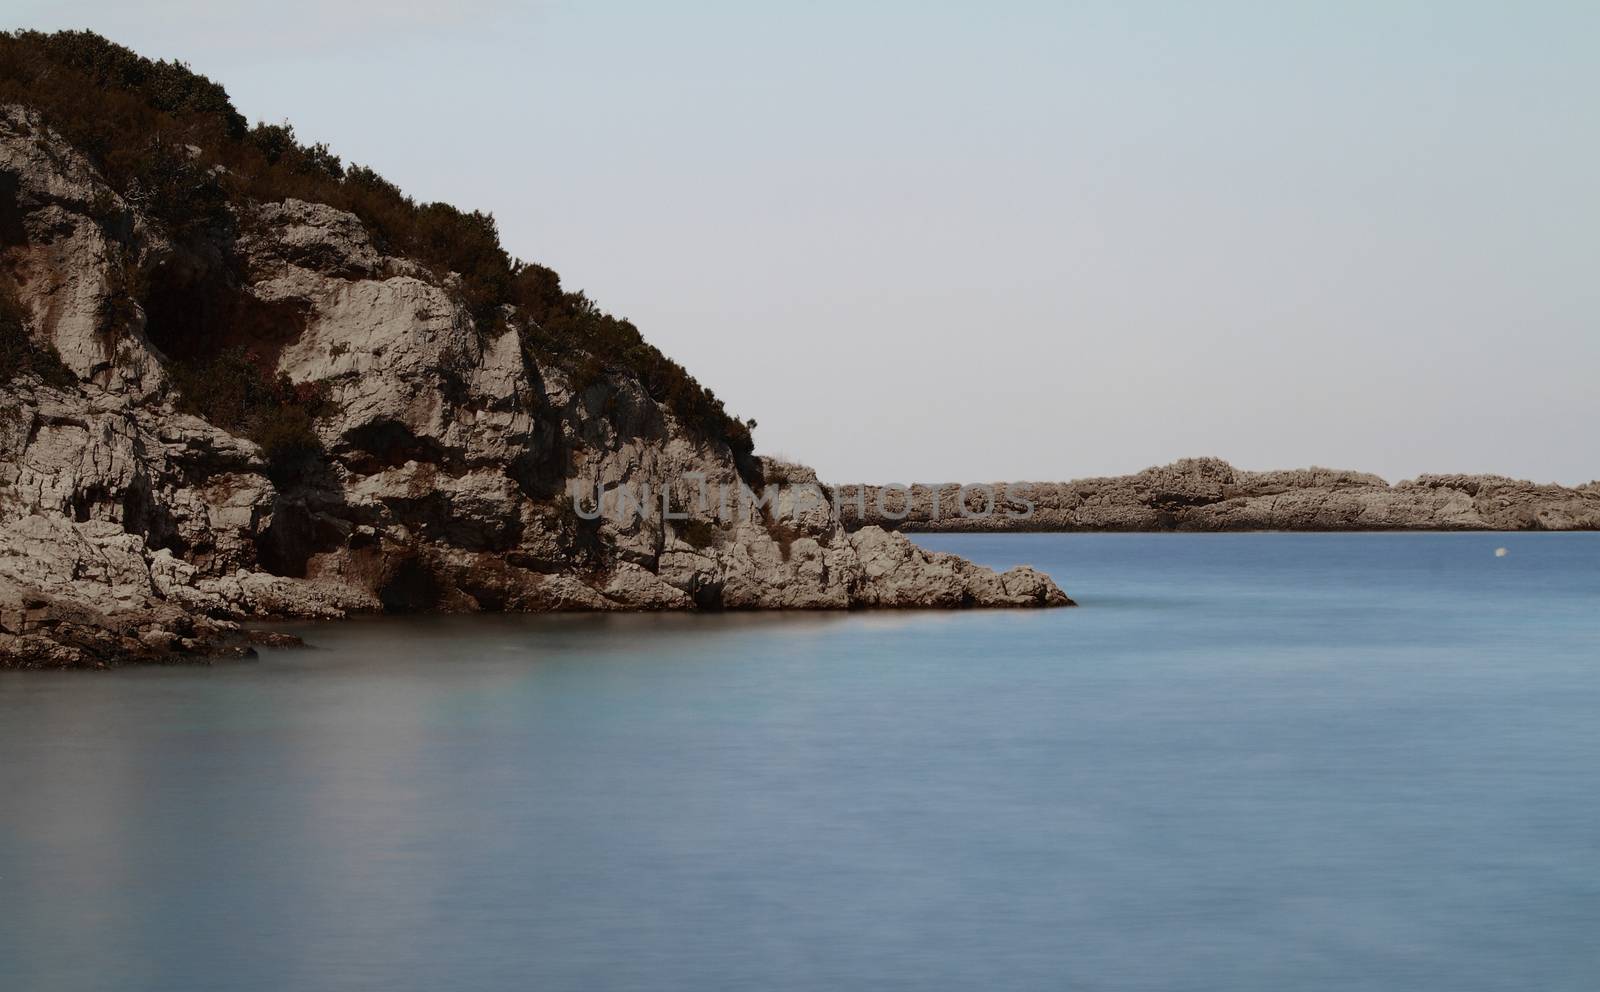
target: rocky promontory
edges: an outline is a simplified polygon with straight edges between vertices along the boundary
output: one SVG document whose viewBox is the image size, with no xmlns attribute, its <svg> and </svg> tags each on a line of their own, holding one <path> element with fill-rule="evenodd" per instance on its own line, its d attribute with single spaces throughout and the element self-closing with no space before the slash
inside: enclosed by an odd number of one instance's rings
<svg viewBox="0 0 1600 992">
<path fill-rule="evenodd" d="M 242 642 L 239 621 L 254 617 L 337 617 L 351 612 L 1022 607 L 1070 603 L 1048 578 L 1023 566 L 1001 575 L 873 526 L 847 530 L 832 509 L 783 490 L 744 512 L 705 505 L 703 487 L 767 492 L 769 463 L 751 450 L 749 431 L 682 370 L 545 269 L 510 260 L 497 246 L 491 217 L 408 200 L 369 170 L 346 168 L 321 147 L 301 147 L 286 128 L 245 128 L 219 87 L 171 63 L 152 63 L 90 34 L 0 36 L 0 231 L 0 666 L 75 666 L 205 655 Z M 581 513 L 571 494 L 624 487 L 656 493 L 661 511 L 617 517 Z"/>
<path fill-rule="evenodd" d="M 1392 485 L 1373 474 L 1317 468 L 1282 471 L 1244 471 L 1216 458 L 1192 458 L 1125 476 L 1088 478 L 1067 482 L 1029 482 L 903 486 L 838 486 L 836 499 L 845 526 L 931 532 L 1079 531 L 1124 532 L 1165 531 L 1335 531 L 1600 530 L 1600 481 L 1573 488 L 1487 475 L 1426 475 Z"/>
</svg>

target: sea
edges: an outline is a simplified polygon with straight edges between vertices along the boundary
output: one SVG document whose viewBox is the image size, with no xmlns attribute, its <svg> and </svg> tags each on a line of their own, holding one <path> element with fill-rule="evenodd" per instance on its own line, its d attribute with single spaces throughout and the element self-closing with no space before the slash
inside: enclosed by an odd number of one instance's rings
<svg viewBox="0 0 1600 992">
<path fill-rule="evenodd" d="M 1025 562 L 1051 574 L 1080 606 L 1039 611 L 396 617 L 291 625 L 310 646 L 206 666 L 0 673 L 0 990 L 541 990 L 1063 990 L 1587 992 L 1600 988 L 1600 534 L 917 535 L 917 542 L 1001 568 Z"/>
</svg>

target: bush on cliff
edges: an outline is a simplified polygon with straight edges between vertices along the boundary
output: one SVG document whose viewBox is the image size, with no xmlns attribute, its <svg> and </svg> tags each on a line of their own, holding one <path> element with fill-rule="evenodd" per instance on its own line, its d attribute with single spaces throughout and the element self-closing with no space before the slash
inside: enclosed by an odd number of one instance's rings
<svg viewBox="0 0 1600 992">
<path fill-rule="evenodd" d="M 259 443 L 268 466 L 268 474 L 279 486 L 293 480 L 324 452 L 314 429 L 315 418 L 325 411 L 327 396 L 317 384 L 294 384 L 285 376 L 270 377 L 242 348 L 227 349 L 209 360 L 177 361 L 169 369 L 180 396 L 179 408 Z"/>
</svg>

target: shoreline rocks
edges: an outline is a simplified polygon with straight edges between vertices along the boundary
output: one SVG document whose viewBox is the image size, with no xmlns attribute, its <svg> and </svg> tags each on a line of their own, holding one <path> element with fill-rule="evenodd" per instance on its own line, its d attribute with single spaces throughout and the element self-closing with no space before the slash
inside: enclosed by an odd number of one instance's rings
<svg viewBox="0 0 1600 992">
<path fill-rule="evenodd" d="M 538 327 L 509 307 L 489 328 L 462 301 L 458 278 L 382 252 L 355 215 L 301 200 L 229 205 L 233 223 L 177 239 L 105 184 L 88 161 L 29 109 L 0 106 L 0 286 L 15 299 L 10 346 L 58 355 L 64 382 L 23 369 L 0 384 L 0 667 L 90 667 L 249 650 L 241 619 L 422 611 L 697 610 L 1037 607 L 1071 604 L 1049 579 L 1025 567 L 999 574 L 872 527 L 847 530 L 832 510 L 785 498 L 733 519 L 693 507 L 697 485 L 761 487 L 771 462 L 736 455 L 726 441 L 683 423 L 629 371 L 601 367 L 581 379 L 542 358 L 526 337 Z M 269 388 L 304 399 L 302 425 L 254 422 L 254 440 L 185 411 L 183 389 Z M 574 480 L 609 488 L 645 482 L 686 516 L 584 520 L 568 492 Z M 258 379 L 241 384 L 179 371 L 193 357 L 230 356 Z"/>
<path fill-rule="evenodd" d="M 1559 531 L 1600 529 L 1600 481 L 1572 488 L 1485 475 L 1428 475 L 1391 485 L 1374 474 L 1316 468 L 1260 472 L 1242 471 L 1216 458 L 1191 458 L 1126 476 L 1081 479 L 1072 482 L 918 486 L 904 487 L 834 486 L 843 522 L 849 528 L 872 526 L 905 532 L 1416 531 Z"/>
</svg>

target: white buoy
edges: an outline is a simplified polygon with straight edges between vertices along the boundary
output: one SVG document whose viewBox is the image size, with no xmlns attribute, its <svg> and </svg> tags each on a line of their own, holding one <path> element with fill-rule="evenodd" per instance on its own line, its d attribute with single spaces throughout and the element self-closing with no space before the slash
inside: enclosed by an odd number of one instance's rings
<svg viewBox="0 0 1600 992">
<path fill-rule="evenodd" d="M 1496 557 L 1506 557 L 1509 553 L 1507 548 L 1503 547 L 1500 547 L 1495 549 L 1494 553 Z"/>
</svg>

